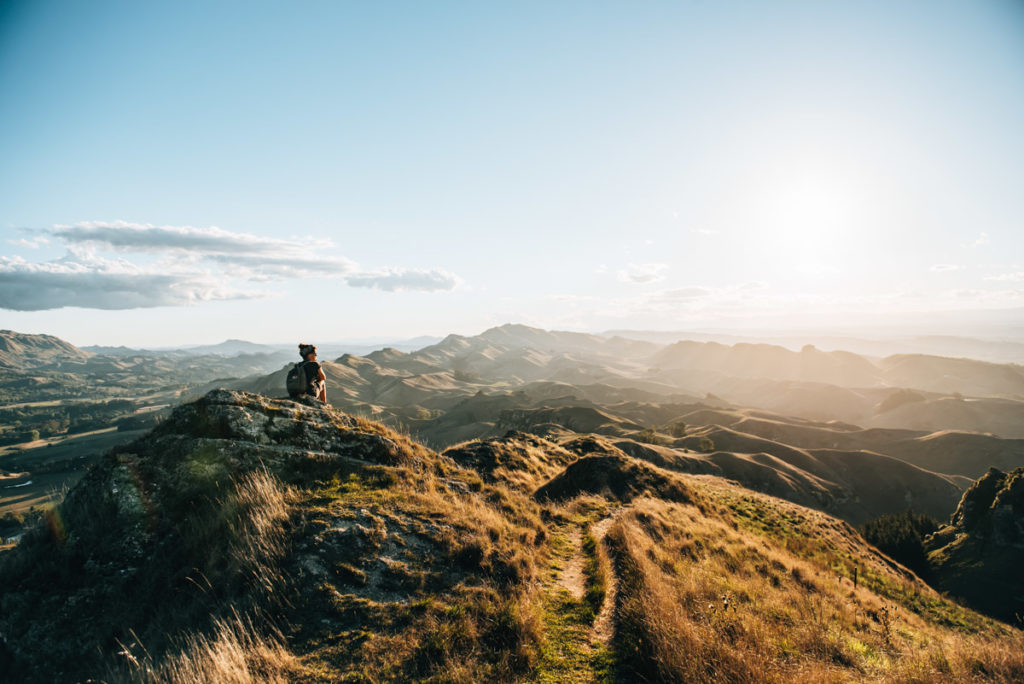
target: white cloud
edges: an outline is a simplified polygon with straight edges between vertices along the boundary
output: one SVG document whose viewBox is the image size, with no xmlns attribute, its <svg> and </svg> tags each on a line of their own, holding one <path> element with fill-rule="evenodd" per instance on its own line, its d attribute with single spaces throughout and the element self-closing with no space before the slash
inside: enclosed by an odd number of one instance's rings
<svg viewBox="0 0 1024 684">
<path fill-rule="evenodd" d="M 660 281 L 664 279 L 664 272 L 668 269 L 668 265 L 663 263 L 655 263 L 639 264 L 629 263 L 625 269 L 622 269 L 617 272 L 617 278 L 620 282 L 637 283 L 650 283 Z"/>
<path fill-rule="evenodd" d="M 929 270 L 933 272 L 947 272 L 961 270 L 964 268 L 962 266 L 953 264 L 936 264 L 931 266 Z"/>
<path fill-rule="evenodd" d="M 279 240 L 223 230 L 217 227 L 165 226 L 116 221 L 112 222 L 81 222 L 71 226 L 56 226 L 46 231 L 68 244 L 83 244 L 114 249 L 119 251 L 156 252 L 174 251 L 234 255 L 261 255 L 302 254 L 314 249 L 322 249 L 332 247 L 331 241 L 310 239 L 304 240 Z"/>
<path fill-rule="evenodd" d="M 224 267 L 226 273 L 236 277 L 274 279 L 344 276 L 358 270 L 358 263 L 342 257 L 276 256 L 254 255 L 218 255 L 207 256 L 207 259 Z"/>
<path fill-rule="evenodd" d="M 450 290 L 462 283 L 458 276 L 440 268 L 427 269 L 384 267 L 370 270 L 343 256 L 330 254 L 331 241 L 312 238 L 277 239 L 227 231 L 216 227 L 164 226 L 117 221 L 111 222 L 83 222 L 70 226 L 59 225 L 42 232 L 65 243 L 69 254 L 62 259 L 41 263 L 29 263 L 23 259 L 0 257 L 0 283 L 5 288 L 0 297 L 0 309 L 37 310 L 73 306 L 109 309 L 183 305 L 211 299 L 247 298 L 261 295 L 240 291 L 228 285 L 232 279 L 259 282 L 320 277 L 342 279 L 350 286 L 394 292 L 415 290 L 430 292 Z M 140 265 L 121 258 L 113 260 L 97 256 L 98 251 L 145 254 L 148 265 Z M 46 235 L 17 243 L 29 247 L 49 243 Z"/>
<path fill-rule="evenodd" d="M 48 245 L 50 241 L 44 237 L 39 237 L 33 240 L 28 240 L 24 238 L 20 238 L 16 240 L 7 240 L 8 244 L 34 249 L 38 249 L 43 246 Z"/>
<path fill-rule="evenodd" d="M 987 232 L 981 232 L 976 240 L 974 241 L 973 246 L 976 247 L 990 244 L 990 239 Z"/>
<path fill-rule="evenodd" d="M 187 305 L 202 301 L 252 298 L 260 295 L 231 289 L 202 273 L 172 273 L 151 271 L 120 260 L 85 258 L 70 254 L 64 258 L 42 263 L 32 263 L 16 258 L 0 257 L 0 308 L 21 311 L 39 311 L 73 306 L 100 309 L 124 309 Z"/>
<path fill-rule="evenodd" d="M 451 290 L 458 286 L 462 282 L 457 276 L 441 269 L 422 270 L 418 269 L 387 269 L 382 271 L 359 273 L 347 276 L 346 281 L 350 286 L 382 290 L 391 292 L 409 290 L 427 291 L 425 292 Z"/>
<path fill-rule="evenodd" d="M 990 281 L 1015 282 L 1024 281 L 1024 272 L 1012 272 L 992 276 L 988 276 L 984 279 Z"/>
<path fill-rule="evenodd" d="M 1024 289 L 985 290 L 981 289 L 965 289 L 955 291 L 951 294 L 959 299 L 971 299 L 977 305 L 994 308 L 1017 306 L 1024 304 Z"/>
<path fill-rule="evenodd" d="M 713 294 L 712 290 L 708 288 L 697 286 L 692 286 L 683 288 L 669 290 L 665 290 L 648 295 L 647 299 L 652 302 L 659 303 L 687 303 L 691 301 L 708 297 Z"/>
<path fill-rule="evenodd" d="M 660 290 L 613 298 L 578 294 L 552 295 L 546 298 L 551 304 L 548 316 L 559 315 L 566 321 L 578 321 L 580 326 L 647 327 L 662 329 L 693 324 L 713 325 L 717 322 L 741 322 L 745 325 L 755 320 L 809 320 L 813 318 L 843 323 L 847 316 L 862 315 L 871 316 L 909 312 L 961 311 L 967 308 L 1001 309 L 1024 305 L 1024 288 L 991 290 L 974 289 L 964 290 L 879 291 L 854 295 L 845 295 L 808 291 L 797 293 L 776 290 L 771 284 L 757 281 L 718 286 L 702 285 Z"/>
</svg>

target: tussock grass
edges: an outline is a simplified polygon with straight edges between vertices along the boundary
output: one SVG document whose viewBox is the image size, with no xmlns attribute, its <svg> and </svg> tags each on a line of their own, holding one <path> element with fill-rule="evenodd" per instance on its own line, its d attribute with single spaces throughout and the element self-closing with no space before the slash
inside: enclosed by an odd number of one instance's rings
<svg viewBox="0 0 1024 684">
<path fill-rule="evenodd" d="M 538 595 L 536 590 L 506 594 L 494 586 L 461 586 L 444 599 L 427 601 L 419 606 L 415 617 L 402 624 L 402 630 L 367 633 L 355 663 L 339 679 L 350 681 L 408 681 L 447 682 L 518 681 L 536 665 L 540 654 L 541 628 Z"/>
<path fill-rule="evenodd" d="M 619 576 L 619 626 L 615 642 L 625 672 L 639 680 L 693 682 L 884 681 L 888 682 L 1019 681 L 1024 677 L 1024 637 L 1016 631 L 976 616 L 969 629 L 951 629 L 929 613 L 918 614 L 906 606 L 852 582 L 833 568 L 819 552 L 821 545 L 842 549 L 859 543 L 845 528 L 831 529 L 831 537 L 817 537 L 790 544 L 773 543 L 737 524 L 729 507 L 706 514 L 692 507 L 644 497 L 612 526 L 607 537 Z M 811 531 L 822 536 L 827 515 L 820 520 L 806 520 L 786 532 L 796 540 Z M 893 582 L 913 583 L 897 569 L 876 570 Z M 916 590 L 938 603 L 950 603 L 924 586 Z M 865 567 L 886 565 L 866 552 L 860 561 Z M 761 505 L 774 505 L 770 497 L 756 498 Z"/>
<path fill-rule="evenodd" d="M 280 484 L 271 474 L 264 470 L 247 474 L 238 482 L 226 514 L 231 520 L 232 533 L 229 537 L 229 555 L 240 573 L 246 576 L 268 593 L 272 593 L 283 581 L 275 562 L 286 552 L 284 524 L 290 516 L 289 501 L 294 499 L 295 495 L 290 489 Z"/>
<path fill-rule="evenodd" d="M 326 480 L 299 495 L 299 508 L 321 529 L 329 529 L 341 521 L 359 520 L 366 529 L 360 540 L 322 595 L 333 607 L 323 619 L 339 622 L 339 629 L 302 646 L 304 663 L 323 681 L 442 681 L 447 682 L 522 681 L 537 665 L 543 640 L 538 577 L 548 537 L 539 504 L 525 493 L 500 482 L 485 482 L 475 473 L 442 458 L 435 467 L 413 471 L 399 467 L 387 469 L 394 475 L 386 479 L 364 471 Z M 396 602 L 378 588 L 380 556 L 398 552 L 390 561 L 388 577 L 393 579 L 396 565 L 407 578 L 408 602 Z"/>
<path fill-rule="evenodd" d="M 236 614 L 229 618 L 215 620 L 211 634 L 187 636 L 180 649 L 167 655 L 157 662 L 145 651 L 138 657 L 127 647 L 120 652 L 125 662 L 107 676 L 108 681 L 138 684 L 194 684 L 198 682 L 216 682 L 220 684 L 281 684 L 302 679 L 305 674 L 300 662 L 283 644 L 283 639 L 278 632 L 265 637 L 253 622 Z"/>
<path fill-rule="evenodd" d="M 442 455 L 465 467 L 472 468 L 490 482 L 499 482 L 508 487 L 522 491 L 533 491 L 555 476 L 569 463 L 576 459 L 577 455 L 546 439 L 535 435 L 523 433 L 512 433 L 500 439 L 474 440 L 463 442 L 447 448 Z"/>
</svg>

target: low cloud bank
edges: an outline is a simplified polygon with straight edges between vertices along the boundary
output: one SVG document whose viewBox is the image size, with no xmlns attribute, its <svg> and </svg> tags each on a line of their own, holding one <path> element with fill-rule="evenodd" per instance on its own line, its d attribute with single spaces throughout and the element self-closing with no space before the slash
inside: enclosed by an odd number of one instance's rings
<svg viewBox="0 0 1024 684">
<path fill-rule="evenodd" d="M 31 243 L 33 247 L 56 240 L 67 246 L 67 255 L 54 260 L 33 263 L 19 257 L 0 257 L 0 308 L 21 311 L 36 311 L 73 306 L 100 309 L 126 309 L 165 306 L 183 306 L 211 300 L 247 299 L 265 296 L 262 292 L 236 288 L 229 281 L 266 282 L 336 277 L 350 286 L 392 292 L 412 291 L 433 292 L 452 290 L 462 282 L 458 276 L 438 267 L 429 269 L 389 267 L 366 269 L 344 256 L 328 254 L 334 245 L 328 240 L 306 237 L 283 240 L 227 231 L 216 227 L 162 226 L 117 221 L 113 222 L 84 222 L 69 226 L 59 225 L 45 230 Z M 142 254 L 157 261 L 151 264 L 136 263 L 123 258 L 111 259 L 98 255 L 99 251 Z"/>
</svg>

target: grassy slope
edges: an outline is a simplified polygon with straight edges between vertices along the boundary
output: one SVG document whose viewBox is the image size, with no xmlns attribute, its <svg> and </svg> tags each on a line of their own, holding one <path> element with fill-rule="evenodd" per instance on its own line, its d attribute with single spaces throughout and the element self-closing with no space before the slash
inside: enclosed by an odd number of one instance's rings
<svg viewBox="0 0 1024 684">
<path fill-rule="evenodd" d="M 613 526 L 607 537 L 621 577 L 618 635 L 615 642 L 622 670 L 652 681 L 1019 681 L 1024 675 L 1024 640 L 1016 630 L 967 610 L 934 592 L 912 574 L 869 547 L 851 527 L 829 516 L 735 487 L 713 478 L 687 477 L 688 484 L 711 504 L 705 509 L 646 498 L 638 500 Z"/>
<path fill-rule="evenodd" d="M 71 494 L 50 534 L 40 530 L 0 563 L 1 601 L 12 648 L 23 645 L 39 656 L 61 644 L 72 668 L 85 648 L 105 654 L 90 664 L 92 676 L 138 681 L 640 681 L 1019 681 L 1024 675 L 1024 645 L 1019 632 L 955 605 L 870 547 L 844 521 L 710 477 L 677 474 L 645 463 L 612 462 L 614 476 L 639 478 L 625 486 L 604 486 L 608 478 L 564 477 L 573 451 L 532 436 L 463 445 L 440 456 L 378 425 L 338 413 L 245 395 L 234 395 L 245 421 L 232 446 L 210 439 L 176 442 L 172 430 L 216 433 L 226 428 L 202 413 L 164 425 L 163 441 L 139 443 L 107 461 L 108 472 L 89 475 L 94 488 L 106 482 L 150 492 L 147 517 L 158 507 L 161 520 L 137 541 L 158 544 L 135 555 L 139 579 L 119 580 L 118 552 L 136 533 L 96 517 L 110 509 L 94 504 L 81 487 Z M 575 497 L 562 485 L 557 499 L 539 501 L 532 493 L 555 478 L 595 489 Z M 581 561 L 583 586 L 577 594 L 565 587 L 566 568 Z M 32 587 L 44 582 L 54 605 L 41 605 Z M 671 493 L 672 502 L 644 494 L 643 488 Z M 304 434 L 302 449 L 279 444 Z"/>
</svg>

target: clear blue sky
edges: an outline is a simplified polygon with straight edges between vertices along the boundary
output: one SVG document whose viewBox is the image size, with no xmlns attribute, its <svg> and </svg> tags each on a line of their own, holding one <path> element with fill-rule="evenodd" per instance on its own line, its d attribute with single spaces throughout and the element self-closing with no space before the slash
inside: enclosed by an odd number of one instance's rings
<svg viewBox="0 0 1024 684">
<path fill-rule="evenodd" d="M 160 345 L 239 337 L 261 341 L 471 333 L 508 321 L 586 330 L 841 320 L 858 312 L 887 313 L 1024 307 L 1024 2 L 519 2 L 512 3 L 50 2 L 0 2 L 0 328 L 57 334 L 79 344 Z"/>
</svg>

